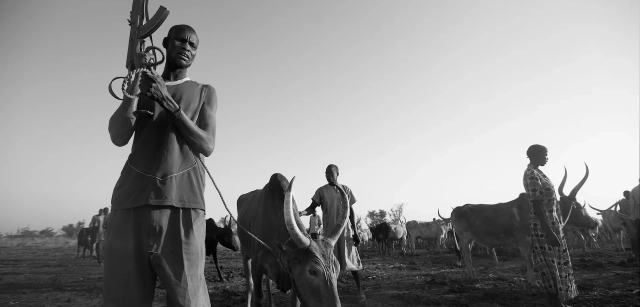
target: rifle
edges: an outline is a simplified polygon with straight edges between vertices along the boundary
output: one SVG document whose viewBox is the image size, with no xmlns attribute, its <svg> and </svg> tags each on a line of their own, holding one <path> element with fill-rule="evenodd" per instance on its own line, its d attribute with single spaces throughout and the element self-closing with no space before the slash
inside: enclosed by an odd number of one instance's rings
<svg viewBox="0 0 640 307">
<path fill-rule="evenodd" d="M 118 79 L 123 79 L 122 88 L 123 94 L 130 98 L 137 97 L 126 92 L 126 87 L 131 84 L 136 73 L 145 70 L 153 69 L 164 62 L 165 57 L 162 51 L 157 47 L 153 46 L 153 39 L 151 35 L 159 28 L 169 15 L 170 11 L 161 5 L 151 19 L 149 19 L 148 8 L 148 0 L 133 0 L 132 8 L 128 22 L 130 27 L 129 43 L 128 44 L 126 61 L 125 65 L 128 71 L 127 77 L 116 77 L 111 80 L 108 87 L 110 93 L 115 99 L 120 100 L 124 99 L 116 96 L 112 89 L 112 82 Z M 149 36 L 151 45 L 145 48 L 145 40 Z M 157 61 L 156 50 L 162 55 L 162 59 Z M 153 51 L 153 62 L 149 52 Z"/>
</svg>

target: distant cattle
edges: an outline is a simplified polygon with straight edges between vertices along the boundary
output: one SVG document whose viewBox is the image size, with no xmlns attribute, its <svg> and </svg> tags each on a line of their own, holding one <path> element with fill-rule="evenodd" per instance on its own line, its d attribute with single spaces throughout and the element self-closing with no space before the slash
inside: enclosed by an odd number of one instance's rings
<svg viewBox="0 0 640 307">
<path fill-rule="evenodd" d="M 614 238 L 616 247 L 616 251 L 624 251 L 624 233 L 630 238 L 635 238 L 637 230 L 634 226 L 634 218 L 620 213 L 616 211 L 611 209 L 613 206 L 609 207 L 608 209 L 602 210 L 589 206 L 598 212 L 597 214 L 601 215 L 603 219 L 603 223 L 608 230 L 613 233 Z"/>
<path fill-rule="evenodd" d="M 400 221 L 398 224 L 391 224 L 387 227 L 389 227 L 389 241 L 392 243 L 397 242 L 400 244 L 400 248 L 403 253 L 406 253 L 406 240 L 407 236 L 406 219 L 405 222 Z M 395 247 L 396 246 L 392 245 L 393 252 L 395 252 Z"/>
<path fill-rule="evenodd" d="M 82 228 L 79 232 L 77 236 L 77 253 L 75 258 L 76 260 L 80 257 L 79 256 L 80 249 L 82 249 L 82 258 L 84 261 L 85 257 L 85 253 L 88 249 L 89 251 L 89 257 L 90 261 L 93 254 L 93 247 L 94 243 L 91 238 L 91 228 L 86 227 L 88 228 Z"/>
<path fill-rule="evenodd" d="M 221 281 L 227 281 L 223 276 L 220 270 L 217 255 L 217 249 L 218 243 L 227 248 L 233 251 L 237 251 L 241 248 L 237 234 L 233 231 L 232 226 L 233 220 L 227 221 L 226 217 L 222 228 L 218 227 L 212 218 L 206 219 L 206 226 L 205 249 L 206 256 L 212 256 L 212 261 L 216 268 L 219 277 Z"/>
<path fill-rule="evenodd" d="M 419 237 L 422 241 L 433 242 L 435 248 L 437 248 L 440 252 L 444 246 L 448 229 L 447 224 L 441 221 L 421 222 L 413 220 L 406 223 L 407 230 L 410 235 L 410 244 L 413 252 L 415 254 L 416 242 Z"/>
<path fill-rule="evenodd" d="M 271 296 L 272 281 L 276 282 L 276 288 L 283 292 L 291 291 L 289 300 L 294 307 L 299 302 L 304 306 L 341 306 L 337 288 L 337 279 L 340 268 L 339 263 L 334 254 L 334 245 L 342 233 L 349 215 L 349 203 L 345 191 L 338 185 L 338 189 L 343 199 L 336 226 L 332 229 L 326 229 L 324 238 L 313 240 L 305 233 L 305 228 L 299 216 L 297 207 L 292 195 L 293 178 L 290 183 L 282 174 L 273 174 L 264 188 L 241 195 L 238 199 L 238 233 L 242 247 L 244 273 L 246 280 L 247 306 L 261 306 L 263 296 L 262 283 L 263 275 L 267 276 L 266 284 L 268 304 L 273 307 Z M 264 245 L 251 236 L 248 231 L 264 242 Z"/>
</svg>

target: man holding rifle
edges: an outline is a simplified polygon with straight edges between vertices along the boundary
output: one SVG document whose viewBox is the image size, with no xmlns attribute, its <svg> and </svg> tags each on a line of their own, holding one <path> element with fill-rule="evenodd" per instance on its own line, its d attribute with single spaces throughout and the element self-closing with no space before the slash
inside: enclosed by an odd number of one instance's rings
<svg viewBox="0 0 640 307">
<path fill-rule="evenodd" d="M 132 149 L 112 194 L 112 207 L 105 239 L 104 288 L 104 306 L 152 306 L 157 277 L 165 287 L 168 306 L 210 306 L 204 274 L 205 256 L 205 205 L 204 200 L 205 170 L 197 157 L 210 156 L 215 147 L 217 98 L 214 87 L 189 80 L 187 71 L 194 61 L 200 40 L 193 28 L 187 25 L 172 26 L 162 44 L 166 51 L 166 64 L 161 76 L 152 70 L 137 73 L 127 91 L 133 98 L 125 97 L 110 119 L 108 129 L 112 142 L 119 147 L 127 144 L 133 135 Z"/>
</svg>

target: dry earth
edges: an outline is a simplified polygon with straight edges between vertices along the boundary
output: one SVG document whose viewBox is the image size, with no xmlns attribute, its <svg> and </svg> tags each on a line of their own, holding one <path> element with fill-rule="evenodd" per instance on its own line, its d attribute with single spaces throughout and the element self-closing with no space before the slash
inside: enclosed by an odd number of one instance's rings
<svg viewBox="0 0 640 307">
<path fill-rule="evenodd" d="M 377 251 L 365 249 L 361 252 L 365 269 L 362 273 L 364 289 L 368 298 L 368 306 L 546 306 L 546 295 L 540 290 L 529 286 L 524 280 L 526 271 L 518 255 L 507 250 L 498 250 L 500 265 L 496 266 L 487 254 L 474 253 L 474 265 L 481 280 L 477 282 L 467 279 L 463 269 L 455 265 L 455 255 L 450 250 L 442 253 L 419 250 L 417 255 L 378 256 Z M 93 262 L 73 260 L 76 252 L 74 242 L 58 238 L 47 240 L 38 239 L 34 240 L 0 238 L 0 306 L 83 306 L 101 306 L 102 294 L 102 267 Z M 575 250 L 571 254 L 580 295 L 567 303 L 571 306 L 639 306 L 639 268 L 637 263 L 627 264 L 626 259 L 631 256 L 630 252 L 614 252 L 613 244 L 609 243 L 599 250 Z M 242 306 L 244 301 L 244 279 L 240 255 L 219 247 L 220 261 L 224 275 L 229 279 L 228 283 L 218 282 L 213 264 L 207 263 L 205 274 L 207 278 L 212 306 Z M 340 274 L 338 287 L 343 306 L 357 306 L 354 284 L 350 274 Z M 288 297 L 274 289 L 272 293 L 277 306 L 288 306 Z M 164 306 L 164 290 L 160 288 L 156 290 L 155 306 Z"/>
</svg>

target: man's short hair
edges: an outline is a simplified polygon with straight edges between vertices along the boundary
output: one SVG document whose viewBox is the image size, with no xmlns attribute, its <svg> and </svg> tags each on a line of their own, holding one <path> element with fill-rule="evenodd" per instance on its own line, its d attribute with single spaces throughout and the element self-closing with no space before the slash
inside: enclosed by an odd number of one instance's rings
<svg viewBox="0 0 640 307">
<path fill-rule="evenodd" d="M 103 212 L 106 212 L 110 210 L 108 209 L 110 208 L 106 207 L 104 209 L 103 207 Z"/>
<path fill-rule="evenodd" d="M 543 154 L 547 152 L 547 148 L 545 146 L 537 144 L 534 144 L 529 147 L 526 153 L 527 155 L 527 157 L 531 158 L 538 155 Z"/>
<path fill-rule="evenodd" d="M 332 169 L 335 170 L 336 173 L 339 173 L 339 169 L 336 165 L 332 164 L 329 164 L 326 169 L 326 172 L 330 172 Z"/>
<path fill-rule="evenodd" d="M 197 32 L 191 26 L 184 24 L 178 24 L 180 25 L 175 25 L 170 28 L 168 32 L 167 37 L 169 37 L 176 31 L 180 29 L 185 29 L 189 31 L 192 31 L 197 37 Z"/>
</svg>

